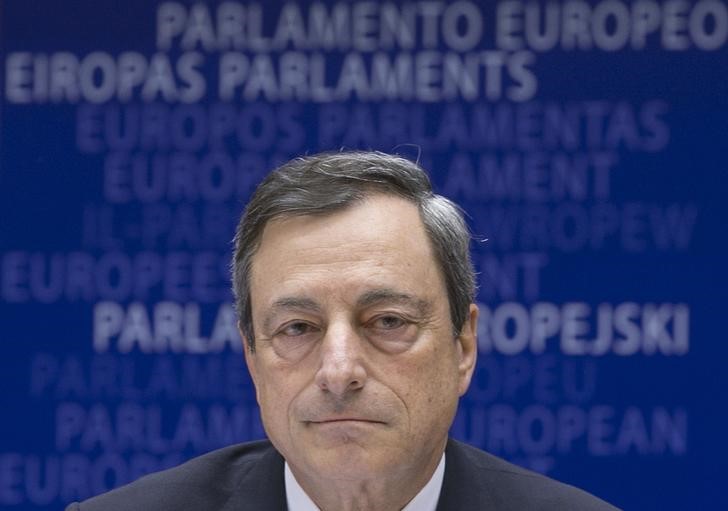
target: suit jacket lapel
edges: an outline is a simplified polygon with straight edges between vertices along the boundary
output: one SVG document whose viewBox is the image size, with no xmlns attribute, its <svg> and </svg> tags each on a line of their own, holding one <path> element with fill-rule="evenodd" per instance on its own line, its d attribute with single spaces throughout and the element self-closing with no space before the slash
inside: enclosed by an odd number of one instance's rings
<svg viewBox="0 0 728 511">
<path fill-rule="evenodd" d="M 468 458 L 468 454 L 459 443 L 449 438 L 446 448 L 445 471 L 442 487 L 436 511 L 450 511 L 454 510 L 463 511 L 493 511 L 502 509 L 502 504 L 489 486 L 484 483 L 484 478 L 479 466 Z"/>
<path fill-rule="evenodd" d="M 284 458 L 271 446 L 269 451 L 252 467 L 241 471 L 236 489 L 220 511 L 287 511 L 284 475 Z"/>
</svg>

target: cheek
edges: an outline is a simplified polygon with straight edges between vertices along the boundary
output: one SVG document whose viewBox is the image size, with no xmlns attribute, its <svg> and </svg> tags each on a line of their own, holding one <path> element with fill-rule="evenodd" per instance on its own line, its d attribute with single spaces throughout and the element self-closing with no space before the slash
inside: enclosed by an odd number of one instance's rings
<svg viewBox="0 0 728 511">
<path fill-rule="evenodd" d="M 273 420 L 280 423 L 280 416 L 287 414 L 289 398 L 286 387 L 279 383 L 286 380 L 273 374 L 267 374 L 266 377 L 259 380 L 256 387 L 256 392 L 260 408 L 263 415 L 263 419 L 269 422 Z"/>
<path fill-rule="evenodd" d="M 450 351 L 444 350 L 434 350 L 425 357 L 415 363 L 408 364 L 406 367 L 400 366 L 389 373 L 397 375 L 397 383 L 402 390 L 401 395 L 412 415 L 423 416 L 432 418 L 433 412 L 446 410 L 453 406 L 453 402 L 457 402 L 458 392 L 457 366 Z M 414 416 L 411 420 L 417 420 Z"/>
<path fill-rule="evenodd" d="M 442 410 L 451 407 L 456 403 L 459 396 L 458 389 L 458 371 L 453 350 L 445 349 L 440 349 L 435 351 L 433 358 L 424 364 L 420 369 L 418 379 L 421 385 L 423 393 L 426 393 L 426 401 L 429 406 L 436 410 Z"/>
</svg>

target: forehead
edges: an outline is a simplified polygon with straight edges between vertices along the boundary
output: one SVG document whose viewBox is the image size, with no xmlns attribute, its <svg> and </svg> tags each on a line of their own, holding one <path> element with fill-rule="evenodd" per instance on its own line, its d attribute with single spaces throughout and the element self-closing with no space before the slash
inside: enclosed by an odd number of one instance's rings
<svg viewBox="0 0 728 511">
<path fill-rule="evenodd" d="M 323 288 L 349 284 L 365 287 L 390 286 L 392 279 L 405 288 L 426 282 L 439 284 L 439 271 L 417 205 L 400 197 L 378 194 L 369 197 L 344 209 L 325 215 L 287 217 L 272 220 L 265 226 L 257 252 L 252 259 L 251 276 L 251 296 L 253 300 L 280 290 L 301 291 L 295 287 L 306 286 L 309 290 L 314 282 Z"/>
</svg>

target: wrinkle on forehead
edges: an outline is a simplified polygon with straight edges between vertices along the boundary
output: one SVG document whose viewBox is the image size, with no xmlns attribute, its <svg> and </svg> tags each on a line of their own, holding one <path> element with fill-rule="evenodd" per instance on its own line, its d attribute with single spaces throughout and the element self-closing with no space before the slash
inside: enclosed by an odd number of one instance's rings
<svg viewBox="0 0 728 511">
<path fill-rule="evenodd" d="M 277 217 L 270 220 L 263 230 L 259 247 L 263 245 L 266 240 L 282 230 L 291 234 L 308 235 L 304 237 L 322 248 L 336 247 L 346 240 L 364 243 L 385 244 L 394 237 L 401 242 L 412 243 L 423 240 L 429 248 L 429 240 L 417 206 L 408 200 L 394 196 L 379 194 L 369 197 L 346 208 L 319 215 L 301 215 Z M 342 229 L 340 220 L 345 219 L 355 220 L 354 226 L 348 224 L 346 229 Z M 387 229 L 388 236 L 382 237 L 382 229 Z M 357 237 L 351 238 L 354 233 Z"/>
<path fill-rule="evenodd" d="M 378 195 L 339 211 L 326 215 L 285 217 L 271 220 L 264 230 L 258 250 L 252 261 L 251 276 L 251 301 L 267 307 L 283 295 L 322 299 L 313 295 L 319 293 L 325 297 L 336 289 L 346 294 L 338 296 L 353 304 L 360 294 L 374 289 L 391 287 L 393 291 L 427 299 L 440 292 L 446 296 L 443 279 L 418 209 L 415 205 L 401 198 Z"/>
</svg>

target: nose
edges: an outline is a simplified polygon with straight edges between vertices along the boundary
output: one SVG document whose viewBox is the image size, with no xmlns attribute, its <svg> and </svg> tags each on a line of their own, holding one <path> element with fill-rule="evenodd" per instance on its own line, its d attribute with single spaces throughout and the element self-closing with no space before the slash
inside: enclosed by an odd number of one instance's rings
<svg viewBox="0 0 728 511">
<path fill-rule="evenodd" d="M 356 333 L 349 325 L 330 325 L 322 341 L 320 366 L 316 374 L 315 381 L 319 388 L 329 392 L 338 397 L 343 397 L 349 392 L 362 388 L 366 384 L 367 374 L 364 364 L 361 340 Z"/>
</svg>

